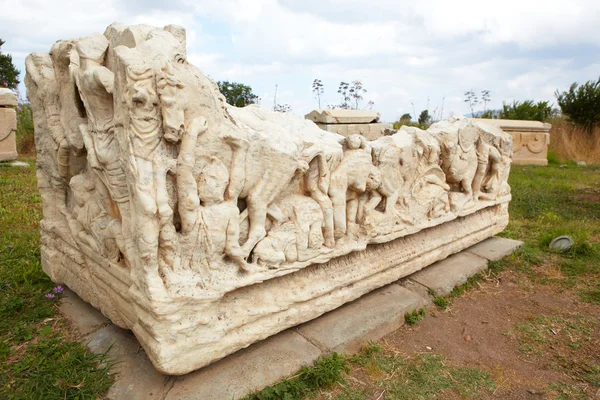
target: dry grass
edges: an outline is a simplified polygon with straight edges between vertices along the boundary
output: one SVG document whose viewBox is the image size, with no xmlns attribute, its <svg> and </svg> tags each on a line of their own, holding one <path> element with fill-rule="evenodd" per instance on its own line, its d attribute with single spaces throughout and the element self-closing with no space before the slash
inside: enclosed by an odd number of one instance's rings
<svg viewBox="0 0 600 400">
<path fill-rule="evenodd" d="M 595 127 L 591 133 L 580 127 L 575 126 L 562 118 L 557 118 L 549 121 L 552 125 L 550 133 L 550 143 L 549 150 L 557 156 L 562 161 L 584 161 L 589 164 L 596 164 L 600 163 L 600 125 Z"/>
</svg>

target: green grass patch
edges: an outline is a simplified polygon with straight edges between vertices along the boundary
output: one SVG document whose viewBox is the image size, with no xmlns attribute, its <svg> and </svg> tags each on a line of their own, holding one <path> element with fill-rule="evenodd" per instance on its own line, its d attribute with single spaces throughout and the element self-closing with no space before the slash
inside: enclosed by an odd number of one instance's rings
<svg viewBox="0 0 600 400">
<path fill-rule="evenodd" d="M 441 309 L 445 309 L 449 306 L 450 302 L 446 297 L 438 296 L 434 298 L 433 302 L 437 307 Z"/>
<path fill-rule="evenodd" d="M 250 395 L 245 398 L 247 400 L 288 400 L 301 399 L 313 393 L 318 389 L 327 388 L 338 382 L 344 383 L 343 373 L 350 372 L 345 357 L 334 352 L 329 356 L 320 358 L 311 367 L 303 367 L 294 377 L 285 380 L 273 386 L 268 386 L 261 391 Z"/>
<path fill-rule="evenodd" d="M 488 373 L 478 369 L 453 366 L 441 356 L 433 354 L 421 354 L 411 357 L 387 354 L 378 345 L 372 344 L 363 349 L 360 353 L 350 359 L 352 365 L 365 369 L 369 375 L 377 377 L 376 384 L 378 388 L 386 390 L 386 398 L 401 399 L 425 399 L 432 398 L 446 391 L 451 391 L 457 394 L 462 398 L 477 398 L 484 392 L 489 392 L 495 389 L 495 383 Z"/>
<path fill-rule="evenodd" d="M 597 320 L 579 315 L 573 315 L 566 318 L 560 317 L 538 316 L 532 317 L 527 323 L 516 324 L 514 329 L 506 334 L 510 336 L 516 338 L 519 343 L 519 350 L 529 355 L 535 354 L 540 355 L 548 352 L 549 347 L 563 343 L 571 349 L 576 350 L 580 349 L 583 345 L 590 342 L 592 330 L 596 328 L 597 324 Z"/>
<path fill-rule="evenodd" d="M 108 371 L 106 357 L 90 354 L 80 343 L 67 340 L 60 332 L 61 326 L 54 317 L 60 295 L 53 292 L 55 286 L 42 270 L 40 262 L 39 222 L 42 217 L 41 202 L 36 186 L 35 163 L 29 161 L 32 167 L 28 169 L 0 165 L 0 398 L 21 399 L 77 399 L 102 397 L 112 384 L 112 378 Z"/>
<path fill-rule="evenodd" d="M 405 313 L 404 318 L 406 324 L 410 325 L 414 325 L 424 318 L 426 313 L 424 309 L 420 307 L 420 309 Z"/>
</svg>

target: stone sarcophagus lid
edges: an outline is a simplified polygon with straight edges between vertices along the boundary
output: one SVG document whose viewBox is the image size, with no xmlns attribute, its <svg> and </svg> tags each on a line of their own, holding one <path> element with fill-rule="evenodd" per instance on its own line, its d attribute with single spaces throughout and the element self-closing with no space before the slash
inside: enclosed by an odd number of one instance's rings
<svg viewBox="0 0 600 400">
<path fill-rule="evenodd" d="M 0 88 L 0 161 L 14 160 L 18 157 L 16 145 L 17 114 L 14 108 L 17 107 L 17 95 L 9 89 L 5 88 Z"/>
<path fill-rule="evenodd" d="M 380 115 L 378 111 L 368 110 L 330 109 L 325 110 L 315 110 L 305 115 L 305 119 L 315 122 L 317 126 L 324 130 L 342 135 L 346 137 L 350 135 L 357 134 L 364 136 L 368 140 L 374 140 L 384 136 L 385 129 L 392 129 L 392 124 L 379 122 Z"/>
<path fill-rule="evenodd" d="M 484 123 L 496 126 L 500 128 L 505 132 L 510 134 L 513 138 L 513 163 L 520 165 L 548 165 L 547 155 L 550 142 L 550 134 L 551 124 L 538 121 L 495 119 L 472 119 L 477 123 Z"/>
<path fill-rule="evenodd" d="M 34 53 L 26 58 L 26 91 L 34 110 L 39 185 L 44 213 L 41 225 L 41 265 L 54 282 L 66 284 L 120 326 L 132 330 L 158 370 L 168 374 L 184 374 L 292 326 L 305 322 L 502 231 L 507 223 L 510 188 L 507 183 L 512 153 L 512 137 L 495 127 L 459 118 L 434 124 L 427 131 L 406 127 L 394 134 L 371 141 L 358 134 L 343 136 L 322 130 L 311 121 L 251 106 L 243 108 L 229 107 L 215 83 L 186 60 L 185 29 L 171 25 L 161 28 L 113 24 L 102 34 L 56 42 L 48 53 Z"/>
</svg>

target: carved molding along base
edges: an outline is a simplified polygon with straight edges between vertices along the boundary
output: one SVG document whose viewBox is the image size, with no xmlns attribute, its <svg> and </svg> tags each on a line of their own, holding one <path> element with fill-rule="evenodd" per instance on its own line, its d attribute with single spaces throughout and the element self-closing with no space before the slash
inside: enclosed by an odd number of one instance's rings
<svg viewBox="0 0 600 400">
<path fill-rule="evenodd" d="M 145 304 L 137 304 L 142 298 L 120 266 L 88 258 L 75 247 L 43 230 L 42 263 L 44 270 L 54 281 L 64 283 L 76 292 L 86 301 L 98 308 L 116 324 L 132 330 L 158 370 L 168 374 L 185 374 L 286 329 L 313 319 L 371 291 L 395 281 L 503 231 L 508 222 L 508 203 L 483 208 L 474 213 L 387 243 L 368 245 L 365 250 L 308 267 L 294 273 L 238 289 L 212 301 L 174 304 L 164 304 L 164 309 L 156 311 L 159 318 L 144 311 Z M 190 309 L 197 310 L 205 324 L 186 326 L 185 319 Z"/>
<path fill-rule="evenodd" d="M 184 374 L 274 334 L 311 319 L 501 231 L 508 222 L 509 183 L 513 138 L 498 128 L 461 118 L 435 123 L 427 131 L 407 126 L 370 141 L 361 134 L 340 135 L 322 130 L 312 121 L 254 106 L 239 108 L 228 105 L 215 83 L 187 61 L 185 29 L 173 25 L 157 28 L 145 25 L 126 26 L 113 24 L 102 34 L 56 42 L 49 53 L 33 53 L 27 57 L 25 83 L 34 114 L 38 188 L 43 202 L 41 249 L 43 270 L 57 283 L 63 283 L 100 310 L 116 324 L 133 331 L 157 369 L 168 374 Z M 323 118 L 343 123 L 356 116 L 347 111 L 327 111 Z M 359 122 L 376 121 L 378 113 L 366 110 Z"/>
</svg>

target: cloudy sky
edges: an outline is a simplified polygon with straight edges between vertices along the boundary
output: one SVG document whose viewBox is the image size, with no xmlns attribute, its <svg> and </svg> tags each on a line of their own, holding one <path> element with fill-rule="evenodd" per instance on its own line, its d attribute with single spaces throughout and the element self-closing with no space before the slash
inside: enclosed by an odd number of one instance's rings
<svg viewBox="0 0 600 400">
<path fill-rule="evenodd" d="M 566 90 L 571 83 L 597 79 L 600 74 L 600 0 L 545 1 L 511 0 L 488 2 L 477 0 L 328 0 L 144 0 L 52 0 L 0 0 L 0 37 L 6 41 L 2 52 L 11 53 L 17 66 L 24 73 L 24 58 L 32 51 L 48 51 L 55 41 L 104 31 L 106 26 L 116 21 L 128 24 L 146 23 L 158 26 L 177 24 L 186 27 L 188 36 L 188 60 L 215 80 L 229 80 L 249 84 L 262 99 L 261 107 L 273 107 L 273 95 L 277 84 L 277 102 L 290 104 L 295 115 L 303 115 L 318 106 L 310 87 L 314 78 L 321 79 L 325 86 L 322 105 L 340 103 L 337 88 L 340 81 L 361 80 L 367 91 L 363 106 L 371 99 L 386 121 L 392 121 L 404 113 L 427 108 L 439 117 L 443 105 L 443 117 L 471 112 L 463 101 L 466 90 L 490 90 L 492 101 L 487 108 L 499 108 L 503 101 L 532 99 L 555 101 L 554 90 Z"/>
</svg>

